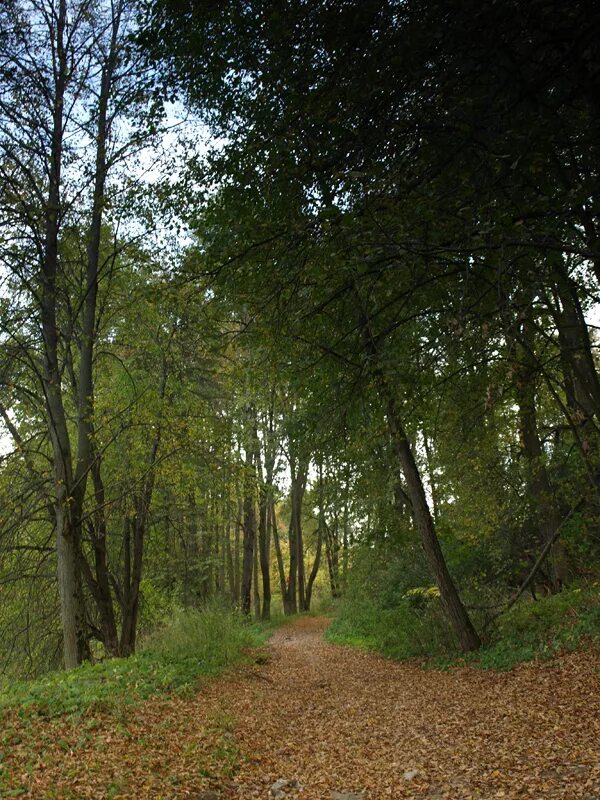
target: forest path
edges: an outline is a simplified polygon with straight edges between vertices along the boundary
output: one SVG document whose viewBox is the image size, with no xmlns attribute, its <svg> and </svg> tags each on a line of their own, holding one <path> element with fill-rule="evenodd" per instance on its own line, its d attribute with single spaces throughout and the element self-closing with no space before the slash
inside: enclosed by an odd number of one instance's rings
<svg viewBox="0 0 600 800">
<path fill-rule="evenodd" d="M 588 654 L 571 654 L 551 664 L 528 664 L 506 674 L 463 668 L 449 672 L 425 671 L 415 664 L 395 663 L 368 652 L 328 644 L 322 639 L 327 620 L 307 617 L 278 629 L 269 644 L 269 663 L 240 674 L 221 699 L 223 709 L 236 719 L 235 735 L 243 760 L 236 778 L 239 797 L 267 797 L 269 787 L 278 779 L 297 780 L 304 788 L 298 797 L 315 800 L 364 794 L 364 798 L 486 798 L 554 798 L 600 800 L 600 685 L 597 659 Z"/>
<path fill-rule="evenodd" d="M 301 800 L 340 800 L 396 798 L 452 799 L 600 800 L 600 677 L 598 657 L 590 653 L 568 654 L 551 663 L 523 665 L 507 674 L 460 668 L 446 673 L 422 670 L 417 664 L 395 663 L 368 652 L 329 644 L 322 639 L 328 620 L 303 616 L 281 627 L 252 663 L 241 664 L 218 679 L 207 681 L 194 697 L 157 696 L 138 706 L 122 708 L 122 713 L 94 713 L 83 719 L 15 719 L 6 773 L 0 788 L 18 784 L 29 787 L 22 797 L 103 800 L 213 800 L 235 798 L 297 798 Z"/>
</svg>

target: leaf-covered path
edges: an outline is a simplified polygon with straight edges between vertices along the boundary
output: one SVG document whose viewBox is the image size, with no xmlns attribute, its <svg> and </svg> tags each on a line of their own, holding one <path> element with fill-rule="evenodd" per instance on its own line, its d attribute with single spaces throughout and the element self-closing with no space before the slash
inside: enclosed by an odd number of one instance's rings
<svg viewBox="0 0 600 800">
<path fill-rule="evenodd" d="M 40 721 L 28 729 L 27 740 L 16 741 L 10 760 L 14 780 L 29 788 L 27 796 L 45 798 L 201 798 L 266 797 L 278 779 L 289 781 L 279 796 L 318 800 L 363 794 L 363 798 L 482 798 L 593 800 L 600 798 L 600 703 L 598 658 L 590 653 L 570 654 L 552 663 L 524 665 L 506 674 L 463 668 L 447 673 L 421 670 L 418 665 L 394 663 L 369 653 L 327 644 L 322 636 L 326 623 L 324 619 L 302 618 L 279 629 L 257 663 L 242 665 L 219 679 L 209 682 L 194 699 L 156 699 L 116 720 L 109 715 L 67 725 L 64 720 Z M 31 764 L 31 737 L 39 740 L 39 760 Z M 291 785 L 295 780 L 303 787 L 299 795 Z"/>
</svg>

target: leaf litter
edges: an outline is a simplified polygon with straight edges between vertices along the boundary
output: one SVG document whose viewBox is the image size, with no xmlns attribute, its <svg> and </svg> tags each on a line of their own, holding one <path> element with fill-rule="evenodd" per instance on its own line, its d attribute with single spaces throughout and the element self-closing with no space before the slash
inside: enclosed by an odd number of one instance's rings
<svg viewBox="0 0 600 800">
<path fill-rule="evenodd" d="M 333 645 L 322 640 L 327 619 L 302 617 L 279 629 L 257 658 L 203 684 L 193 699 L 166 695 L 116 713 L 91 712 L 82 718 L 5 715 L 0 758 L 0 797 L 99 800 L 269 798 L 274 785 L 287 796 L 305 800 L 411 798 L 430 800 L 600 800 L 600 660 L 595 652 L 568 653 L 550 662 L 530 662 L 503 674 L 463 667 L 447 672 L 428 671 L 413 663 L 395 663 L 369 652 Z"/>
</svg>

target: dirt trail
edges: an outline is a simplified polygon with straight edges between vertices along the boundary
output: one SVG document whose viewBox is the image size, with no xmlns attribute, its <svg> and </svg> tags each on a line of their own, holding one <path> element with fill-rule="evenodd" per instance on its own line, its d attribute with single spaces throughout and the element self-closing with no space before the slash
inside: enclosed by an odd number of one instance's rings
<svg viewBox="0 0 600 800">
<path fill-rule="evenodd" d="M 277 631 L 258 663 L 246 664 L 207 684 L 194 700 L 167 699 L 149 702 L 117 726 L 108 718 L 99 721 L 94 734 L 81 743 L 81 729 L 61 733 L 64 745 L 45 754 L 43 762 L 34 768 L 30 797 L 121 798 L 268 798 L 271 786 L 279 779 L 299 782 L 304 789 L 297 795 L 288 785 L 281 796 L 306 800 L 331 800 L 335 793 L 366 798 L 490 799 L 494 798 L 600 800 L 600 704 L 598 658 L 590 654 L 571 654 L 550 664 L 524 665 L 509 673 L 495 673 L 463 668 L 447 673 L 421 670 L 418 665 L 394 663 L 369 653 L 327 644 L 321 637 L 327 623 L 324 619 L 301 618 Z"/>
<path fill-rule="evenodd" d="M 267 787 L 278 778 L 296 778 L 304 787 L 302 798 L 329 799 L 332 791 L 365 792 L 365 798 L 554 798 L 582 798 L 600 800 L 600 693 L 598 665 L 587 655 L 572 655 L 553 665 L 530 665 L 502 674 L 464 669 L 448 673 L 425 671 L 415 665 L 397 664 L 365 652 L 329 645 L 322 640 L 325 620 L 304 618 L 278 631 L 271 642 L 271 662 L 230 687 L 222 703 L 237 718 L 236 733 L 242 752 L 250 758 L 236 779 L 241 785 Z"/>
</svg>

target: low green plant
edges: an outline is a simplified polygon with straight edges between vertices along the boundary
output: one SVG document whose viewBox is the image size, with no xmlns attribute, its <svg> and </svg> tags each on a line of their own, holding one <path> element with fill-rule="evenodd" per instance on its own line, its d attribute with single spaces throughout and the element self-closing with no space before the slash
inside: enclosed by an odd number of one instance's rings
<svg viewBox="0 0 600 800">
<path fill-rule="evenodd" d="M 429 587 L 415 587 L 405 593 L 390 607 L 382 607 L 376 599 L 352 597 L 340 603 L 338 613 L 327 632 L 326 636 L 329 641 L 372 649 L 392 658 L 400 660 L 413 657 L 452 653 L 456 643 L 444 617 L 437 591 Z"/>
<path fill-rule="evenodd" d="M 0 709 L 17 708 L 20 715 L 25 716 L 34 711 L 47 716 L 88 711 L 93 708 L 119 709 L 159 693 L 170 692 L 186 694 L 194 691 L 200 678 L 215 675 L 242 658 L 246 648 L 260 646 L 268 637 L 274 624 L 248 623 L 235 613 L 217 607 L 196 611 L 180 611 L 148 639 L 138 653 L 128 658 L 111 659 L 95 664 L 87 663 L 74 670 L 53 672 L 40 679 L 0 685 Z"/>
<path fill-rule="evenodd" d="M 571 587 L 560 593 L 535 600 L 526 597 L 506 613 L 499 617 L 488 643 L 469 659 L 475 665 L 488 669 L 509 669 L 518 663 L 536 659 L 548 659 L 563 651 L 571 651 L 581 648 L 586 641 L 594 643 L 600 638 L 600 582 Z"/>
<path fill-rule="evenodd" d="M 351 594 L 339 604 L 338 613 L 325 636 L 332 642 L 371 649 L 398 660 L 414 657 L 426 657 L 426 666 L 444 669 L 464 663 L 486 669 L 506 670 L 521 662 L 537 659 L 548 659 L 560 652 L 577 649 L 600 640 L 600 583 L 574 585 L 558 594 L 534 600 L 525 596 L 513 608 L 498 617 L 493 627 L 488 630 L 486 640 L 480 650 L 465 657 L 458 652 L 456 642 L 443 614 L 437 591 L 427 587 L 415 587 L 402 593 L 389 608 L 382 607 L 377 597 L 360 591 Z M 480 618 L 478 627 L 484 627 Z"/>
</svg>

